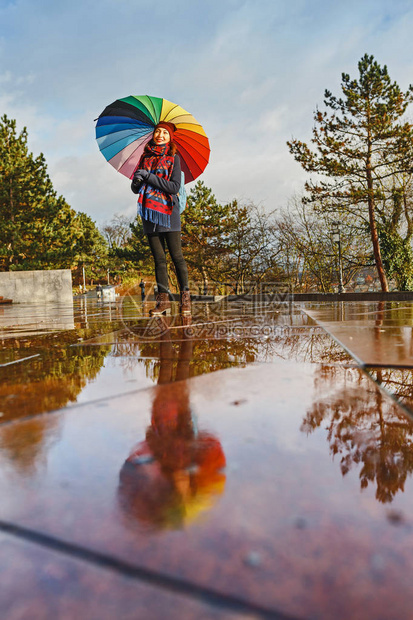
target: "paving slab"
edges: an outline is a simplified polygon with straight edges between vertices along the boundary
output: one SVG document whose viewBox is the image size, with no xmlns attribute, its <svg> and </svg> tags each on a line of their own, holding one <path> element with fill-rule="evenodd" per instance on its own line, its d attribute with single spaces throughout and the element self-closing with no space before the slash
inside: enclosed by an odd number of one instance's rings
<svg viewBox="0 0 413 620">
<path fill-rule="evenodd" d="M 366 370 L 370 375 L 384 390 L 395 398 L 400 404 L 404 406 L 407 412 L 413 416 L 413 369 L 409 368 L 381 367 L 366 367 Z"/>
<path fill-rule="evenodd" d="M 217 602 L 202 600 L 201 593 L 198 598 L 173 590 L 173 584 L 156 583 L 156 578 L 146 581 L 121 567 L 111 568 L 88 561 L 73 550 L 62 550 L 50 549 L 39 539 L 36 543 L 17 536 L 0 533 L 0 585 L 1 617 L 8 620 L 71 620 L 78 618 L 85 620 L 97 619 L 102 620 L 148 618 L 163 618 L 167 610 L 172 610 L 176 617 L 192 619 L 230 619 L 252 617 L 251 610 L 231 610 L 231 602 L 225 600 Z"/>
<path fill-rule="evenodd" d="M 408 358 L 413 304 L 308 304 L 304 307 L 287 303 L 269 304 L 238 302 L 194 305 L 193 321 L 182 323 L 175 304 L 169 321 L 154 321 L 135 297 L 108 304 L 81 299 L 71 309 L 39 310 L 31 325 L 29 309 L 21 324 L 9 314 L 3 325 L 3 351 L 0 360 L 0 524 L 0 607 L 11 619 L 24 617 L 28 608 L 39 609 L 39 617 L 166 617 L 379 618 L 410 618 L 413 601 L 409 579 L 412 568 L 413 458 L 412 369 L 399 366 Z M 392 346 L 402 332 L 402 357 Z M 381 348 L 373 347 L 378 331 Z"/>
<path fill-rule="evenodd" d="M 301 305 L 303 311 L 344 347 L 360 366 L 364 366 L 377 383 L 402 404 L 413 415 L 413 302 L 336 302 L 321 304 L 309 303 Z"/>
<path fill-rule="evenodd" d="M 319 327 L 306 324 L 306 319 L 300 324 L 292 317 L 287 325 L 288 315 L 277 315 L 277 324 L 271 315 L 253 325 L 253 317 L 244 317 L 243 321 L 237 323 L 237 332 L 222 331 L 229 323 L 211 321 L 206 329 L 205 323 L 185 325 L 155 320 L 135 321 L 134 325 L 81 340 L 71 332 L 59 336 L 52 335 L 20 340 L 20 347 L 13 362 L 0 365 L 0 423 L 27 416 L 125 393 L 148 387 L 159 381 L 163 382 L 192 377 L 222 369 L 259 362 L 271 362 L 276 359 L 290 359 L 336 363 L 351 363 L 352 359 Z"/>
<path fill-rule="evenodd" d="M 3 425 L 0 430 L 1 495 L 0 522 L 10 523 L 133 566 L 188 583 L 266 611 L 301 617 L 410 618 L 413 595 L 410 578 L 413 562 L 412 422 L 389 396 L 383 393 L 364 372 L 356 368 L 279 361 L 223 371 L 156 387 L 24 421 Z"/>
<path fill-rule="evenodd" d="M 306 304 L 305 312 L 320 325 L 321 325 L 351 353 L 362 364 L 370 366 L 382 366 L 413 367 L 413 304 L 405 302 L 349 302 L 332 302 L 323 304 Z"/>
</svg>

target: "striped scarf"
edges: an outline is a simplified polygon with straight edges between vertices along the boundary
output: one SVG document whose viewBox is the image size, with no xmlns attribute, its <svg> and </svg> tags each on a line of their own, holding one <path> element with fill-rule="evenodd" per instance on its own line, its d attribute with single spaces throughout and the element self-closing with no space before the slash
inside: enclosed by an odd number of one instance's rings
<svg viewBox="0 0 413 620">
<path fill-rule="evenodd" d="M 142 218 L 165 227 L 170 228 L 170 218 L 173 207 L 173 200 L 171 195 L 154 188 L 147 183 L 143 183 L 138 194 L 138 211 Z M 155 145 L 152 141 L 147 144 L 137 168 L 145 169 L 163 179 L 169 180 L 172 173 L 174 162 L 174 156 L 168 155 L 169 149 L 169 143 L 165 145 Z"/>
</svg>

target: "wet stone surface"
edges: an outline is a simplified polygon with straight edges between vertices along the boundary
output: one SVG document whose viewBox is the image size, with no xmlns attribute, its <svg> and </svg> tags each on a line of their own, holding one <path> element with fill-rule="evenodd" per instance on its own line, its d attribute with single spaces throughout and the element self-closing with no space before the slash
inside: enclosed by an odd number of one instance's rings
<svg viewBox="0 0 413 620">
<path fill-rule="evenodd" d="M 39 310 L 30 324 L 30 310 L 2 314 L 3 363 L 0 368 L 0 573 L 8 577 L 0 593 L 0 605 L 11 619 L 25 617 L 21 609 L 39 609 L 43 617 L 111 617 L 109 611 L 116 608 L 118 617 L 130 617 L 145 604 L 151 617 L 177 617 L 410 618 L 413 596 L 409 577 L 413 568 L 413 474 L 412 370 L 391 365 L 382 348 L 381 366 L 360 367 L 358 352 L 340 347 L 338 333 L 359 323 L 366 334 L 384 325 L 384 329 L 411 329 L 408 305 L 379 309 L 375 305 L 298 307 L 287 303 L 269 306 L 244 303 L 196 304 L 192 321 L 183 323 L 179 315 L 152 320 L 137 299 L 127 298 L 113 304 L 82 303 L 60 310 L 67 322 L 65 329 L 55 329 L 60 317 L 50 309 Z M 405 338 L 404 359 L 410 343 Z M 18 573 L 25 575 L 19 586 Z"/>
<path fill-rule="evenodd" d="M 341 302 L 306 305 L 304 312 L 322 326 L 362 363 L 371 366 L 384 366 L 413 367 L 413 304 L 397 302 L 352 302 L 348 303 Z"/>
<path fill-rule="evenodd" d="M 98 618 L 102 620 L 148 618 L 158 618 L 165 617 L 165 610 L 173 609 L 177 617 L 193 620 L 204 618 L 231 620 L 240 617 L 237 613 L 221 609 L 216 605 L 188 596 L 186 592 L 180 593 L 174 592 L 171 584 L 149 579 L 150 575 L 143 575 L 140 580 L 131 578 L 129 574 L 121 574 L 95 562 L 86 563 L 83 559 L 71 556 L 32 541 L 28 542 L 15 537 L 0 534 L 0 573 L 2 577 L 1 594 L 1 606 L 2 618 L 37 618 L 59 618 L 59 620 L 72 620 L 77 617 L 82 618 Z"/>
<path fill-rule="evenodd" d="M 4 338 L 3 358 L 16 362 L 0 365 L 0 422 L 27 416 L 149 387 L 159 381 L 177 380 L 184 372 L 187 378 L 227 368 L 259 362 L 270 362 L 275 359 L 341 362 L 351 359 L 320 328 L 299 311 L 295 312 L 291 307 L 250 309 L 249 315 L 246 307 L 221 309 L 216 317 L 208 306 L 199 308 L 190 323 L 184 325 L 179 315 L 152 319 L 141 316 L 141 304 L 137 308 L 135 320 L 132 316 L 133 307 L 114 305 L 110 308 L 95 303 L 78 307 L 74 313 L 74 328 L 69 331 L 44 333 L 44 326 L 39 334 Z"/>
</svg>

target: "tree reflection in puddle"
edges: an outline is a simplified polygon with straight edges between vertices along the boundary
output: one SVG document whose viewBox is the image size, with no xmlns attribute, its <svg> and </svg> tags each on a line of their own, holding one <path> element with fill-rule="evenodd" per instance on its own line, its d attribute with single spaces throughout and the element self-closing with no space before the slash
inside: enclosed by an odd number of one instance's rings
<svg viewBox="0 0 413 620">
<path fill-rule="evenodd" d="M 367 370 L 376 382 L 408 409 L 413 417 L 413 369 L 409 368 L 368 368 Z"/>
<path fill-rule="evenodd" d="M 40 355 L 20 364 L 0 368 L 0 399 L 1 419 L 2 423 L 20 418 L 29 415 L 34 415 L 59 409 L 75 402 L 87 383 L 95 379 L 99 374 L 103 366 L 105 358 L 110 350 L 110 346 L 89 348 L 83 350 L 53 343 L 55 345 L 43 349 Z"/>
<path fill-rule="evenodd" d="M 402 410 L 376 387 L 373 382 L 368 387 L 363 371 L 356 369 L 346 369 L 344 385 L 338 376 L 344 370 L 328 366 L 321 366 L 317 374 L 316 389 L 324 395 L 317 399 L 307 413 L 300 429 L 308 435 L 320 427 L 326 428 L 331 455 L 340 457 L 341 475 L 345 476 L 354 468 L 359 468 L 360 486 L 363 490 L 373 483 L 376 487 L 376 499 L 381 503 L 391 503 L 399 491 L 403 492 L 406 480 L 413 473 L 413 423 Z M 338 389 L 328 393 L 328 389 L 338 384 L 342 386 Z"/>
</svg>

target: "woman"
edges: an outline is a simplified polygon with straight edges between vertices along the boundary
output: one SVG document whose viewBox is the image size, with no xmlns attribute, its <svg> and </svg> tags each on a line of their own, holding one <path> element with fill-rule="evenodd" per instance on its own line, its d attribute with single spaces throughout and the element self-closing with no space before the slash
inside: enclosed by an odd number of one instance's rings
<svg viewBox="0 0 413 620">
<path fill-rule="evenodd" d="M 178 196 L 181 180 L 181 168 L 179 156 L 176 152 L 176 146 L 173 141 L 175 124 L 167 122 L 160 122 L 155 128 L 152 139 L 146 146 L 133 177 L 131 188 L 134 193 L 138 195 L 138 207 L 142 220 L 144 232 L 147 236 L 150 248 L 154 259 L 156 280 L 158 289 L 155 308 L 150 311 L 151 316 L 169 314 L 171 310 L 171 303 L 169 298 L 166 253 L 167 246 L 175 268 L 180 290 L 180 311 L 182 315 L 191 315 L 191 303 L 188 282 L 188 273 L 186 263 L 182 253 L 181 240 L 181 225 Z"/>
</svg>

